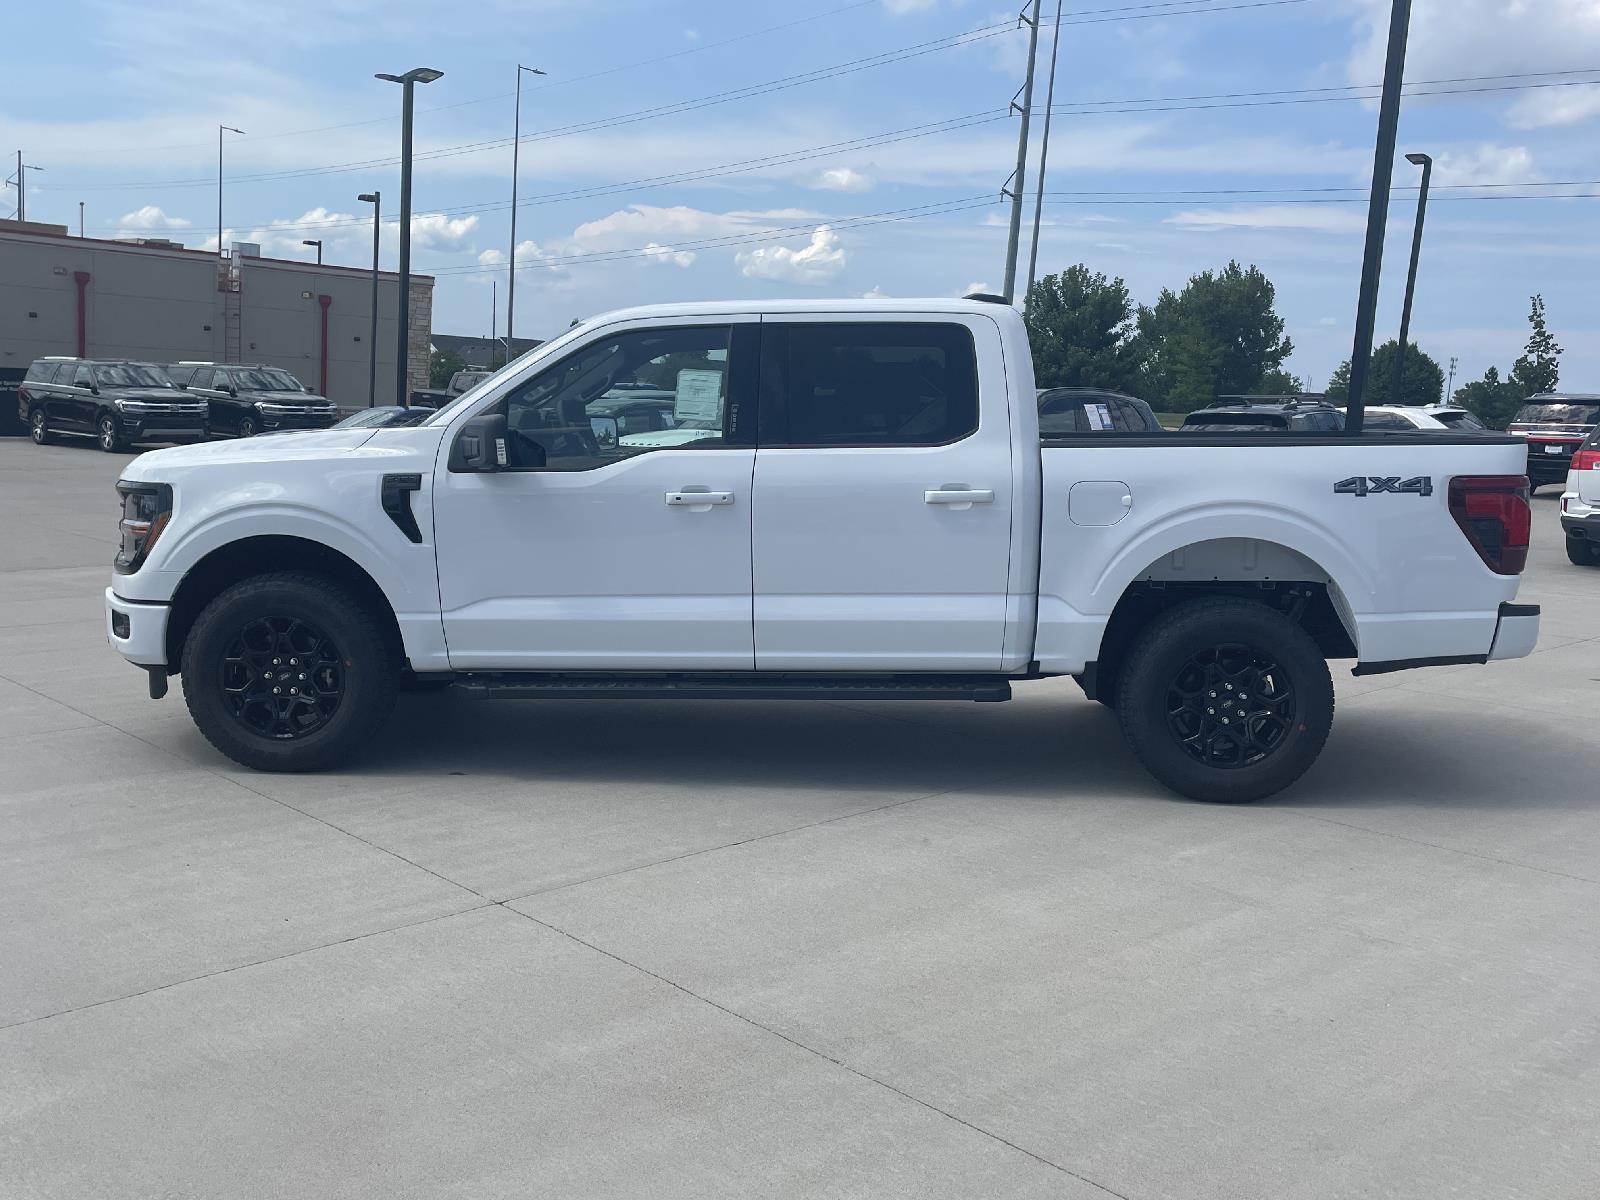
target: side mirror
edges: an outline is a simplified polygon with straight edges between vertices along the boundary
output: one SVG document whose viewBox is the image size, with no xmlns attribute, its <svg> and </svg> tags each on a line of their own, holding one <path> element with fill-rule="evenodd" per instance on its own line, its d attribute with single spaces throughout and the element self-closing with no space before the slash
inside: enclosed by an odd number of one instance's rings
<svg viewBox="0 0 1600 1200">
<path fill-rule="evenodd" d="M 229 395 L 237 397 L 238 393 L 238 389 L 232 385 L 222 385 L 224 386 L 220 389 Z"/>
<path fill-rule="evenodd" d="M 590 417 L 589 419 L 593 435 L 598 446 L 602 448 L 613 448 L 617 446 L 620 432 L 618 419 L 614 417 Z"/>
<path fill-rule="evenodd" d="M 447 468 L 453 472 L 479 473 L 502 471 L 510 466 L 507 421 L 503 414 L 485 414 L 473 418 L 465 423 L 452 444 Z"/>
</svg>

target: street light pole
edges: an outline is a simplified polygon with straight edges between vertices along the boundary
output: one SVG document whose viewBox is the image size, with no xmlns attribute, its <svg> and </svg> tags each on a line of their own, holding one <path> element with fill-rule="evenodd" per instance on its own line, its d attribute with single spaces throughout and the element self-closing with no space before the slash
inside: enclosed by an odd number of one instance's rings
<svg viewBox="0 0 1600 1200">
<path fill-rule="evenodd" d="M 1405 156 L 1408 162 L 1422 167 L 1422 173 L 1400 330 L 1396 367 L 1392 388 L 1392 404 L 1402 404 L 1403 369 L 1408 346 L 1409 329 L 1433 160 L 1427 154 L 1411 153 Z"/>
<path fill-rule="evenodd" d="M 16 186 L 18 197 L 15 219 L 20 222 L 26 220 L 25 197 L 25 173 L 29 170 L 42 170 L 45 169 L 31 164 L 25 164 L 23 160 L 23 152 L 19 150 L 17 154 L 17 171 Z M 11 182 L 8 178 L 5 182 L 7 186 L 11 186 Z"/>
<path fill-rule="evenodd" d="M 219 258 L 223 253 L 223 132 L 232 132 L 243 136 L 245 131 L 219 124 L 218 129 L 218 162 L 217 185 L 217 236 Z"/>
<path fill-rule="evenodd" d="M 430 83 L 442 77 L 443 72 L 430 68 L 416 68 L 401 75 L 378 73 L 375 78 L 400 84 L 403 89 L 402 115 L 401 179 L 398 282 L 397 381 L 397 404 L 408 407 L 407 371 L 409 344 L 410 237 L 414 84 Z"/>
<path fill-rule="evenodd" d="M 1011 188 L 1012 209 L 1009 225 L 1003 291 L 1003 299 L 1008 305 L 1013 301 L 1023 201 L 1026 179 L 1026 164 L 1041 0 L 1031 0 L 1032 17 L 1029 21 L 1030 28 L 1027 70 L 1022 95 L 1017 161 Z M 1012 108 L 1017 104 L 1013 98 Z"/>
<path fill-rule="evenodd" d="M 1057 0 L 1049 77 L 1042 135 L 1040 163 L 1026 289 L 1024 293 L 1024 310 L 1035 282 L 1049 141 L 1061 22 L 1062 0 Z"/>
<path fill-rule="evenodd" d="M 516 93 L 514 123 L 512 184 L 510 218 L 510 241 L 507 322 L 507 351 L 508 360 L 514 334 L 514 306 L 517 241 L 516 232 L 520 135 L 520 95 L 522 73 L 545 75 L 544 71 L 519 64 L 516 71 Z"/>
<path fill-rule="evenodd" d="M 357 200 L 373 204 L 373 250 L 371 312 L 369 342 L 369 408 L 375 406 L 379 291 L 379 265 L 381 192 L 374 190 L 373 192 L 360 194 Z"/>
<path fill-rule="evenodd" d="M 308 246 L 315 246 L 317 254 L 316 261 L 317 265 L 322 265 L 322 259 L 323 241 L 319 239 L 304 239 L 301 244 Z"/>
<path fill-rule="evenodd" d="M 1382 86 L 1364 255 L 1358 299 L 1345 426 L 1345 433 L 1357 437 L 1363 430 L 1365 402 L 1364 391 L 1370 364 L 1375 315 L 1404 70 L 1411 0 L 1393 0 L 1388 38 L 1384 81 Z"/>
</svg>

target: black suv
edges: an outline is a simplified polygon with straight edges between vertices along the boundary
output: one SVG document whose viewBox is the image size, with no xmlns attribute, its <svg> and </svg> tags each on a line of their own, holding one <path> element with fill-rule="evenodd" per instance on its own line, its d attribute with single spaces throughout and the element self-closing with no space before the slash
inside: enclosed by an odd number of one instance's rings
<svg viewBox="0 0 1600 1200">
<path fill-rule="evenodd" d="M 273 430 L 329 428 L 340 419 L 339 408 L 323 397 L 310 392 L 297 378 L 282 368 L 261 364 L 222 364 L 182 362 L 170 366 L 175 383 L 193 395 L 204 397 L 209 406 L 209 431 L 242 437 Z"/>
<path fill-rule="evenodd" d="M 1344 427 L 1344 413 L 1318 397 L 1223 397 L 1217 402 L 1187 415 L 1179 432 L 1226 433 L 1291 433 L 1320 434 L 1341 432 Z"/>
<path fill-rule="evenodd" d="M 103 451 L 116 452 L 135 442 L 164 442 L 205 437 L 208 408 L 176 387 L 160 364 L 138 362 L 49 357 L 34 361 L 18 390 L 19 413 L 29 427 L 34 443 L 44 445 L 60 433 L 94 435 Z"/>
<path fill-rule="evenodd" d="M 1148 404 L 1141 399 L 1116 392 L 1084 387 L 1058 387 L 1039 390 L 1037 394 L 1040 432 L 1046 436 L 1064 436 L 1102 432 L 1115 433 L 1160 432 L 1162 427 Z"/>
<path fill-rule="evenodd" d="M 1507 428 L 1507 433 L 1528 439 L 1528 473 L 1531 491 L 1544 484 L 1565 482 L 1573 455 L 1586 437 L 1600 422 L 1600 395 L 1557 393 L 1544 393 L 1528 397 Z"/>
</svg>

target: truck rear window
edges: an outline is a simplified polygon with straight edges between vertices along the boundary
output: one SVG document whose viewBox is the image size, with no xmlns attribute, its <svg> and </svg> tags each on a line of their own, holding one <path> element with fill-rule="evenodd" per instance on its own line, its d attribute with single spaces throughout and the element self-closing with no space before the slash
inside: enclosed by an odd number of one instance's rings
<svg viewBox="0 0 1600 1200">
<path fill-rule="evenodd" d="M 1549 403 L 1525 404 L 1519 411 L 1515 419 L 1517 423 L 1538 423 L 1592 425 L 1600 422 L 1600 402 L 1588 403 Z"/>
</svg>

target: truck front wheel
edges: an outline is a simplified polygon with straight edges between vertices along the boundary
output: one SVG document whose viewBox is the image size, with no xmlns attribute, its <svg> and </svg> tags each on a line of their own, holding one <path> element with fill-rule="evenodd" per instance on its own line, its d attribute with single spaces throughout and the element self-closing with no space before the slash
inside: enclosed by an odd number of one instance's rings
<svg viewBox="0 0 1600 1200">
<path fill-rule="evenodd" d="M 1136 756 L 1159 781 L 1180 794 L 1205 802 L 1248 802 L 1270 796 L 1298 779 L 1316 761 L 1331 728 L 1335 697 L 1326 661 L 1311 635 L 1278 611 L 1253 601 L 1216 597 L 1192 601 L 1168 610 L 1147 626 L 1124 662 L 1118 683 L 1118 709 L 1125 737 Z"/>
<path fill-rule="evenodd" d="M 365 744 L 387 718 L 396 696 L 399 670 L 377 622 L 358 597 L 332 579 L 311 573 L 275 572 L 247 579 L 222 592 L 203 609 L 188 635 L 181 658 L 184 696 L 196 725 L 215 748 L 242 765 L 265 771 L 314 771 L 340 764 Z"/>
</svg>

